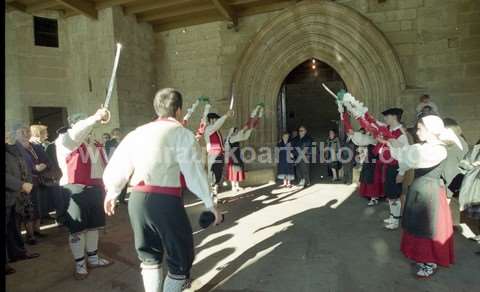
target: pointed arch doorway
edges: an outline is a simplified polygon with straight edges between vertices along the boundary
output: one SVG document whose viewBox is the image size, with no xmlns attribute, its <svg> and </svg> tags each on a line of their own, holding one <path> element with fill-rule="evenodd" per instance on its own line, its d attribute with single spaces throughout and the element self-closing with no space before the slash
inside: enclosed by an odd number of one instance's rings
<svg viewBox="0 0 480 292">
<path fill-rule="evenodd" d="M 399 95 L 405 87 L 405 79 L 398 58 L 388 41 L 374 24 L 355 10 L 334 2 L 305 0 L 285 10 L 270 20 L 261 28 L 243 54 L 234 74 L 234 80 L 240 111 L 239 117 L 245 116 L 252 107 L 260 101 L 266 104 L 265 118 L 260 127 L 250 142 L 255 147 L 275 145 L 279 134 L 277 104 L 279 92 L 286 77 L 293 69 L 306 60 L 314 58 L 328 65 L 338 73 L 351 93 L 361 98 L 368 104 L 371 111 L 376 114 L 384 107 L 398 103 Z"/>
</svg>

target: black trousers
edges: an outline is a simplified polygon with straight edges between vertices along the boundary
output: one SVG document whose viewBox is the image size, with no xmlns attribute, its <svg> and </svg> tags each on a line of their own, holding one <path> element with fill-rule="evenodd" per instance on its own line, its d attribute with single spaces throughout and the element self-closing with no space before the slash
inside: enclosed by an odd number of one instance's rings
<svg viewBox="0 0 480 292">
<path fill-rule="evenodd" d="M 5 239 L 7 255 L 8 259 L 14 259 L 26 253 L 25 247 L 16 219 L 15 205 L 6 208 L 6 214 Z"/>
<path fill-rule="evenodd" d="M 398 165 L 384 165 L 384 175 L 385 173 L 384 182 L 384 190 L 385 196 L 389 199 L 399 199 L 402 193 L 403 188 L 403 184 L 401 183 L 396 183 L 396 178 L 398 174 Z"/>
<path fill-rule="evenodd" d="M 213 172 L 215 179 L 215 183 L 213 184 L 217 185 L 221 182 L 223 174 L 223 171 L 225 163 L 225 159 L 223 154 L 219 154 L 216 158 L 214 163 L 213 163 L 211 167 L 211 171 Z"/>
<path fill-rule="evenodd" d="M 353 164 L 354 163 L 350 162 L 342 165 L 343 170 L 344 172 L 343 179 L 344 183 L 349 184 L 351 184 L 353 181 Z"/>
<path fill-rule="evenodd" d="M 299 181 L 303 179 L 305 180 L 305 184 L 308 185 L 310 184 L 310 163 L 305 162 L 305 161 L 302 160 L 296 164 L 296 166 L 297 176 Z"/>
<path fill-rule="evenodd" d="M 160 267 L 165 253 L 168 267 L 170 274 L 181 276 L 188 278 L 194 259 L 194 250 L 192 229 L 181 198 L 170 195 L 131 191 L 128 207 L 131 224 L 134 233 L 135 247 L 139 258 L 142 262 L 142 266 L 155 267 Z"/>
<path fill-rule="evenodd" d="M 93 186 L 86 186 L 70 184 L 62 186 L 63 195 L 68 198 L 68 205 L 64 206 L 65 210 L 60 210 L 57 221 L 66 226 L 71 234 L 97 229 L 104 227 L 106 222 L 103 205 L 104 199 L 104 195 L 101 188 Z"/>
</svg>

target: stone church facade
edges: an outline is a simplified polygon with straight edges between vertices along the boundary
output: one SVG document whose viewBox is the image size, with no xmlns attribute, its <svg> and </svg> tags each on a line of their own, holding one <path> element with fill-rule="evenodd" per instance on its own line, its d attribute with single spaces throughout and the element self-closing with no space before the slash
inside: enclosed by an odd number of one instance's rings
<svg viewBox="0 0 480 292">
<path fill-rule="evenodd" d="M 411 125 L 414 119 L 414 109 L 420 95 L 427 92 L 438 105 L 442 116 L 455 118 L 461 125 L 470 144 L 475 143 L 480 137 L 480 0 L 359 0 L 325 1 L 304 0 L 292 3 L 284 9 L 240 18 L 236 29 L 220 21 L 155 33 L 149 24 L 137 22 L 134 16 L 125 15 L 120 7 L 107 8 L 99 11 L 97 20 L 76 16 L 64 19 L 55 12 L 41 12 L 40 16 L 58 18 L 60 48 L 47 48 L 34 45 L 32 15 L 16 11 L 6 13 L 6 121 L 31 121 L 30 107 L 53 106 L 66 108 L 69 113 L 81 111 L 91 113 L 102 104 L 111 70 L 116 41 L 124 45 L 111 109 L 113 122 L 103 132 L 115 127 L 129 130 L 152 119 L 154 113 L 151 104 L 155 90 L 165 87 L 179 88 L 185 97 L 185 108 L 190 106 L 196 97 L 203 95 L 212 97 L 214 111 L 223 112 L 227 110 L 233 81 L 234 86 L 236 117 L 228 126 L 245 121 L 250 109 L 259 101 L 267 105 L 265 120 L 249 142 L 255 146 L 272 145 L 278 139 L 277 110 L 278 93 L 284 79 L 292 69 L 309 58 L 315 58 L 333 67 L 341 76 L 350 92 L 359 97 L 376 114 L 386 107 L 397 106 L 405 108 L 405 122 Z M 191 125 L 198 125 L 200 110 L 192 120 Z"/>
</svg>

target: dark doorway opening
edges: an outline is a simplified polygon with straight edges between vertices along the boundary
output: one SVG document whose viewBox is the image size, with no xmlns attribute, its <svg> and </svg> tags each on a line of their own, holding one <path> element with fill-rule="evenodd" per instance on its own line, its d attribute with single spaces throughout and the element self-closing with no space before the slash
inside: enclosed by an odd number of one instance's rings
<svg viewBox="0 0 480 292">
<path fill-rule="evenodd" d="M 347 89 L 345 84 L 340 75 L 331 67 L 327 64 L 315 59 L 310 59 L 299 65 L 288 74 L 283 83 L 279 98 L 279 132 L 286 131 L 291 131 L 298 128 L 299 126 L 304 125 L 308 128 L 311 135 L 317 139 L 325 140 L 328 134 L 328 130 L 334 128 L 339 129 L 339 115 L 335 101 L 322 87 L 322 82 L 335 92 L 341 89 Z"/>
<path fill-rule="evenodd" d="M 341 76 L 331 66 L 316 59 L 308 59 L 290 72 L 285 79 L 282 85 L 279 95 L 277 112 L 278 114 L 278 132 L 280 135 L 285 131 L 291 132 L 296 130 L 301 126 L 305 126 L 315 142 L 317 153 L 317 162 L 322 154 L 321 152 L 323 143 L 327 141 L 329 129 L 336 129 L 341 142 L 345 138 L 336 102 L 332 96 L 330 96 L 322 86 L 322 83 L 326 84 L 333 92 L 337 92 L 342 89 L 348 90 Z M 311 171 L 312 181 L 325 179 L 330 175 L 325 163 L 313 163 Z"/>
<path fill-rule="evenodd" d="M 48 128 L 49 141 L 53 141 L 57 138 L 56 130 L 67 125 L 67 109 L 64 107 L 31 107 L 31 124 L 41 124 L 47 126 Z"/>
</svg>

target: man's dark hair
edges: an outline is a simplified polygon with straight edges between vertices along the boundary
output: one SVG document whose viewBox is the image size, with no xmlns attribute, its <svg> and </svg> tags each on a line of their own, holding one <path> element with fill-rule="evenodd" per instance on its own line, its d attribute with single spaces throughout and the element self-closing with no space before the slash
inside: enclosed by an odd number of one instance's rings
<svg viewBox="0 0 480 292">
<path fill-rule="evenodd" d="M 175 114 L 179 108 L 182 109 L 182 96 L 180 92 L 172 88 L 165 88 L 158 91 L 155 96 L 153 104 L 155 111 L 160 118 L 175 117 Z"/>
</svg>

